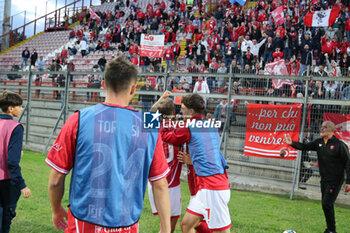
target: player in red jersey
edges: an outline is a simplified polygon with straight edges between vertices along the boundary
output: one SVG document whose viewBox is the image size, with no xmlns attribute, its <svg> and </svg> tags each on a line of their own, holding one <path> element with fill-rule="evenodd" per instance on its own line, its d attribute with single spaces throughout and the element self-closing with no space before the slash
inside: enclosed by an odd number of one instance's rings
<svg viewBox="0 0 350 233">
<path fill-rule="evenodd" d="M 163 141 L 163 147 L 164 155 L 168 163 L 170 171 L 167 177 L 169 192 L 171 207 L 171 232 L 174 232 L 179 218 L 181 214 L 181 193 L 180 178 L 182 166 L 177 157 L 178 153 L 182 150 L 182 144 L 169 144 Z M 162 123 L 161 125 L 170 129 L 174 129 L 171 125 L 173 114 L 174 116 L 175 108 L 172 99 L 168 98 L 172 92 L 166 91 L 159 100 L 153 106 L 151 110 L 152 112 L 159 111 L 162 115 L 161 120 L 164 125 Z M 154 203 L 154 199 L 151 184 L 149 183 L 148 189 L 149 195 L 149 199 L 151 206 L 153 214 L 157 215 L 158 213 Z"/>
<path fill-rule="evenodd" d="M 105 233 L 109 232 L 138 233 L 138 220 L 141 214 L 143 198 L 147 182 L 147 178 L 152 182 L 156 205 L 158 210 L 161 224 L 161 233 L 170 233 L 170 203 L 166 177 L 169 171 L 164 155 L 162 143 L 160 136 L 142 131 L 141 125 L 141 118 L 138 113 L 128 106 L 136 90 L 137 69 L 129 62 L 121 58 L 117 58 L 107 64 L 105 72 L 105 83 L 107 93 L 105 102 L 86 109 L 81 110 L 71 116 L 63 127 L 48 155 L 46 162 L 52 169 L 49 180 L 49 198 L 51 203 L 53 223 L 58 230 L 65 230 L 65 233 Z M 65 177 L 72 169 L 72 176 L 69 201 L 70 207 L 67 214 L 61 203 L 64 192 Z M 68 216 L 68 222 L 64 221 Z"/>
<path fill-rule="evenodd" d="M 202 220 L 206 220 L 211 231 L 226 233 L 230 232 L 231 221 L 227 203 L 230 198 L 230 192 L 227 174 L 225 170 L 227 167 L 222 155 L 217 144 L 219 143 L 218 131 L 207 132 L 188 127 L 179 127 L 174 130 L 162 129 L 162 137 L 163 141 L 173 144 L 180 143 L 187 143 L 191 151 L 191 157 L 196 173 L 196 186 L 198 186 L 198 191 L 195 196 L 191 200 L 184 217 L 181 222 L 182 233 L 193 232 L 195 227 L 199 225 Z M 204 101 L 202 97 L 197 94 L 189 94 L 183 98 L 181 110 L 186 120 L 190 119 L 196 122 L 201 121 L 204 108 Z"/>
</svg>

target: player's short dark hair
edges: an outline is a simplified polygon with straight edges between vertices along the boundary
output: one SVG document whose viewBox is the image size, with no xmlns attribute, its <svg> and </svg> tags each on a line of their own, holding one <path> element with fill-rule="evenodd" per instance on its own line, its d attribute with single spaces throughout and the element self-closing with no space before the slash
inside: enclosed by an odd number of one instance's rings
<svg viewBox="0 0 350 233">
<path fill-rule="evenodd" d="M 156 109 L 164 116 L 169 116 L 173 115 L 175 108 L 173 101 L 171 98 L 167 98 L 165 99 L 160 101 L 157 106 Z"/>
<path fill-rule="evenodd" d="M 106 86 L 106 88 L 111 90 L 115 92 L 115 93 L 119 93 L 127 89 L 133 81 L 136 81 L 138 73 L 138 71 L 137 67 L 132 64 L 132 63 L 128 61 L 123 57 L 120 56 L 116 58 L 107 63 L 106 68 L 104 74 L 104 78 Z"/>
<path fill-rule="evenodd" d="M 0 107 L 3 113 L 4 111 L 4 113 L 8 112 L 8 108 L 11 107 L 21 106 L 23 102 L 21 96 L 16 93 L 10 91 L 6 91 L 6 89 L 4 92 L 0 94 Z"/>
<path fill-rule="evenodd" d="M 189 95 L 184 96 L 182 100 L 182 104 L 184 104 L 187 108 L 192 109 L 198 114 L 203 114 L 205 109 L 205 103 L 202 97 L 198 94 L 187 94 Z"/>
</svg>

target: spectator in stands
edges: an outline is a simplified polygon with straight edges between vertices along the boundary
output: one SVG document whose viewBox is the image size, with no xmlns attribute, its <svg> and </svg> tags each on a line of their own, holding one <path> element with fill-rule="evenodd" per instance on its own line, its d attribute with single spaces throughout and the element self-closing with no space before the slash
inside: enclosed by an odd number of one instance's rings
<svg viewBox="0 0 350 233">
<path fill-rule="evenodd" d="M 110 46 L 110 45 L 109 41 L 106 40 L 102 45 L 102 50 L 105 51 L 112 50 Z"/>
<path fill-rule="evenodd" d="M 295 54 L 290 60 L 290 62 L 288 64 L 288 69 L 289 75 L 294 76 L 298 76 L 299 71 L 300 67 L 300 62 L 296 59 Z"/>
<path fill-rule="evenodd" d="M 171 70 L 172 70 L 172 63 L 174 55 L 173 50 L 172 50 L 170 45 L 167 45 L 165 50 L 164 53 L 164 58 L 166 63 L 166 67 L 168 71 Z"/>
<path fill-rule="evenodd" d="M 221 126 L 220 130 L 222 131 L 224 127 L 225 122 L 228 114 L 228 111 L 230 111 L 230 120 L 228 121 L 229 127 L 228 127 L 229 129 L 233 121 L 236 121 L 236 117 L 233 110 L 233 105 L 228 104 L 228 100 L 226 99 L 222 99 L 218 105 L 216 106 L 213 117 L 214 117 L 215 120 L 220 121 L 221 121 Z"/>
<path fill-rule="evenodd" d="M 191 61 L 194 59 L 195 50 L 193 45 L 192 41 L 191 41 L 188 46 L 188 47 L 185 48 L 186 52 L 186 67 L 190 66 Z"/>
<path fill-rule="evenodd" d="M 69 34 L 69 39 L 74 39 L 76 36 L 76 34 L 74 30 L 71 30 Z"/>
<path fill-rule="evenodd" d="M 131 63 L 135 65 L 136 66 L 140 65 L 139 64 L 139 59 L 137 55 L 135 54 L 134 53 L 131 59 Z"/>
<path fill-rule="evenodd" d="M 224 58 L 225 66 L 228 67 L 229 67 L 233 60 L 236 54 L 236 50 L 234 46 L 233 47 L 233 43 L 230 41 L 226 47 L 225 45 Z"/>
<path fill-rule="evenodd" d="M 142 94 L 144 95 L 139 95 L 139 96 L 138 100 L 141 101 L 142 107 L 142 112 L 148 112 L 151 108 L 153 104 L 155 99 L 154 95 L 146 95 Z M 150 81 L 148 80 L 146 80 L 146 82 L 144 86 L 142 86 L 140 90 L 143 91 L 154 91 L 154 90 L 150 85 Z"/>
<path fill-rule="evenodd" d="M 23 63 L 26 67 L 28 64 L 28 60 L 30 56 L 30 51 L 29 53 L 28 47 L 25 47 L 25 50 L 22 51 L 22 56 L 21 69 L 23 69 Z"/>
<path fill-rule="evenodd" d="M 258 43 L 256 39 L 250 40 L 243 39 L 247 44 L 249 46 L 250 50 L 253 55 L 253 56 L 258 57 L 259 55 L 259 51 L 261 46 L 265 43 L 267 35 L 264 33 L 263 35 L 264 39 Z"/>
<path fill-rule="evenodd" d="M 32 54 L 31 52 L 30 60 L 30 64 L 31 66 L 35 66 L 37 59 L 38 59 L 38 55 L 35 48 L 34 47 Z"/>
<path fill-rule="evenodd" d="M 281 50 L 280 47 L 276 47 L 275 51 L 272 55 L 272 56 L 275 62 L 276 61 L 280 60 L 282 59 L 284 54 L 283 53 L 283 52 L 279 50 Z"/>
<path fill-rule="evenodd" d="M 206 52 L 206 49 L 204 45 L 199 41 L 195 43 L 194 48 L 195 53 L 196 57 L 196 63 L 197 65 L 201 64 L 202 61 L 204 61 Z"/>
<path fill-rule="evenodd" d="M 39 60 L 37 62 L 38 66 L 38 70 L 41 71 L 45 70 L 44 69 L 45 61 L 43 57 L 44 56 L 40 56 Z"/>
<path fill-rule="evenodd" d="M 328 73 L 324 70 L 324 66 L 323 65 L 319 65 L 318 69 L 314 74 L 314 76 L 323 77 L 327 77 L 328 75 Z"/>
<path fill-rule="evenodd" d="M 82 57 L 86 56 L 87 46 L 87 42 L 84 40 L 80 40 L 79 46 L 80 44 L 80 50 Z"/>
<path fill-rule="evenodd" d="M 204 81 L 202 76 L 199 76 L 197 81 L 196 81 L 195 85 L 193 89 L 193 93 L 198 93 L 209 94 L 210 92 L 207 82 L 205 80 Z"/>
<path fill-rule="evenodd" d="M 218 70 L 217 69 L 217 73 L 226 74 L 227 72 L 227 68 L 225 64 L 225 62 L 221 62 L 221 64 Z M 224 77 L 217 77 L 216 82 L 217 82 L 216 85 L 218 87 L 222 87 L 224 83 Z"/>
<path fill-rule="evenodd" d="M 298 76 L 302 76 L 305 75 L 304 72 L 307 71 L 307 68 L 312 66 L 312 60 L 313 58 L 312 53 L 309 49 L 309 45 L 307 43 L 302 50 L 301 53 L 301 57 L 300 68 Z"/>
<path fill-rule="evenodd" d="M 100 68 L 102 72 L 104 72 L 105 66 L 107 62 L 106 58 L 105 60 L 105 55 L 101 55 L 103 56 L 98 60 L 98 63 L 97 63 Z"/>
<path fill-rule="evenodd" d="M 243 56 L 243 63 L 244 67 L 246 65 L 251 66 L 253 63 L 254 57 L 255 56 L 251 53 L 250 48 L 248 45 L 246 53 Z"/>
<path fill-rule="evenodd" d="M 348 76 L 349 69 L 350 65 L 350 60 L 347 53 L 345 53 L 347 52 L 343 53 L 342 58 L 340 60 L 339 65 L 343 76 Z"/>
<path fill-rule="evenodd" d="M 75 65 L 72 60 L 70 61 L 69 62 L 67 66 L 69 66 L 67 68 L 69 72 L 74 72 L 75 70 Z M 73 75 L 69 75 L 69 78 L 70 82 L 73 82 Z"/>
<path fill-rule="evenodd" d="M 178 40 L 175 40 L 173 45 L 171 49 L 172 49 L 174 56 L 174 67 L 176 67 L 178 62 L 178 60 L 177 62 L 179 55 L 180 57 L 181 49 L 181 48 L 177 41 Z"/>
<path fill-rule="evenodd" d="M 52 60 L 52 62 L 49 68 L 49 71 L 58 71 L 62 68 L 61 67 L 55 60 Z M 48 77 L 52 79 L 52 82 L 55 82 L 56 80 L 57 74 L 52 74 Z"/>
</svg>

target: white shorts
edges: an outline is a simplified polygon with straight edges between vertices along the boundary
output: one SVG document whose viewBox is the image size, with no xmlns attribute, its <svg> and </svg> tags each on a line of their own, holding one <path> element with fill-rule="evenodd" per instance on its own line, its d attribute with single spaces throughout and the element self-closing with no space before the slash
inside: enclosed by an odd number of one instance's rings
<svg viewBox="0 0 350 233">
<path fill-rule="evenodd" d="M 209 228 L 213 231 L 220 231 L 229 228 L 231 225 L 231 220 L 228 205 L 230 198 L 230 190 L 216 190 L 201 189 L 197 193 L 190 201 L 186 211 L 192 214 L 203 217 L 207 223 Z"/>
<path fill-rule="evenodd" d="M 171 208 L 171 218 L 180 218 L 181 214 L 181 187 L 179 184 L 178 186 L 171 188 L 169 188 L 169 192 Z M 154 198 L 152 188 L 152 186 L 149 182 L 148 185 L 148 191 L 149 199 L 153 214 L 156 215 L 158 214 L 154 201 Z"/>
</svg>

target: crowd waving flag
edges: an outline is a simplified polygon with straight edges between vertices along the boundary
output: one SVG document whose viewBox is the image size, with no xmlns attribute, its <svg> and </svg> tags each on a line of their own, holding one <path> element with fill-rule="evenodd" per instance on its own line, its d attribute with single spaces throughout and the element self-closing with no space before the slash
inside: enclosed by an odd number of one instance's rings
<svg viewBox="0 0 350 233">
<path fill-rule="evenodd" d="M 334 123 L 336 127 L 336 131 L 334 133 L 336 137 L 346 143 L 350 150 L 350 114 L 327 113 L 325 113 L 323 117 L 323 120 L 326 121 L 330 121 Z"/>
<path fill-rule="evenodd" d="M 275 10 L 271 12 L 272 17 L 273 17 L 275 22 L 280 25 L 282 25 L 285 21 L 284 13 L 283 10 L 283 6 L 281 6 L 275 9 Z"/>
<path fill-rule="evenodd" d="M 140 52 L 140 56 L 155 57 L 159 57 L 159 58 L 163 57 L 164 53 L 164 42 L 165 36 L 163 35 L 151 35 L 143 34 L 141 35 Z"/>
<path fill-rule="evenodd" d="M 244 6 L 246 4 L 246 0 L 230 0 L 230 3 L 235 4 L 233 3 L 238 3 L 239 5 Z"/>
<path fill-rule="evenodd" d="M 332 26 L 336 19 L 340 11 L 340 9 L 338 8 L 332 8 L 334 9 L 330 9 L 321 11 L 317 11 L 310 13 L 306 14 L 305 18 L 304 19 L 304 25 L 308 27 L 321 27 Z"/>
<path fill-rule="evenodd" d="M 284 59 L 280 59 L 282 60 L 277 60 L 277 61 L 266 64 L 265 69 L 266 74 L 271 75 L 283 75 L 287 76 L 289 75 L 286 64 Z M 278 89 L 279 89 L 285 85 L 294 85 L 294 80 L 286 79 L 272 79 L 272 82 L 273 88 Z"/>
<path fill-rule="evenodd" d="M 89 12 L 90 14 L 92 19 L 96 19 L 96 21 L 100 21 L 100 17 L 90 8 L 89 7 Z"/>
<path fill-rule="evenodd" d="M 287 145 L 283 142 L 284 135 L 289 134 L 293 141 L 299 141 L 299 137 L 301 113 L 301 105 L 274 105 L 254 104 L 248 104 L 247 113 L 246 136 L 245 140 L 244 155 L 292 160 L 296 159 L 298 151 Z M 281 154 L 282 150 L 284 152 L 282 157 Z"/>
</svg>

